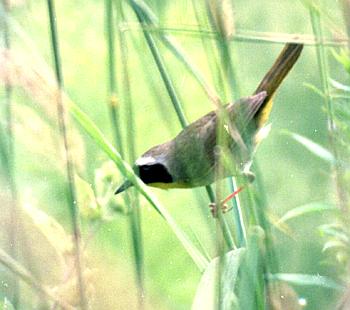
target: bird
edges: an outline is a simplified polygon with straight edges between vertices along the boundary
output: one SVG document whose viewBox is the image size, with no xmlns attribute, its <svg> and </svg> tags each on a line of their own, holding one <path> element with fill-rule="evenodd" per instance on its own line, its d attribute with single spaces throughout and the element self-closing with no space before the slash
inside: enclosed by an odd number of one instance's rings
<svg viewBox="0 0 350 310">
<path fill-rule="evenodd" d="M 191 188 L 210 185 L 220 178 L 234 176 L 241 173 L 249 179 L 254 175 L 249 170 L 254 153 L 261 140 L 261 132 L 266 125 L 273 103 L 273 97 L 277 89 L 297 61 L 303 49 L 303 44 L 297 43 L 286 43 L 273 65 L 263 78 L 252 96 L 246 97 L 210 112 L 188 125 L 174 138 L 161 144 L 152 147 L 140 156 L 133 165 L 134 172 L 146 185 L 164 189 L 179 188 Z M 126 179 L 123 184 L 116 190 L 115 194 L 122 193 L 134 184 Z M 219 164 L 224 162 L 221 174 L 217 173 Z"/>
</svg>

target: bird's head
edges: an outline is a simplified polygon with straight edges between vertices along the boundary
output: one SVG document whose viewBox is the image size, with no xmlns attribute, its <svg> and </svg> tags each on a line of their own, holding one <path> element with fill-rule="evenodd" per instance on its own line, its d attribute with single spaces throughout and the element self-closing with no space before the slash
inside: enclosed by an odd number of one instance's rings
<svg viewBox="0 0 350 310">
<path fill-rule="evenodd" d="M 169 172 L 164 161 L 162 157 L 157 156 L 143 155 L 134 163 L 133 169 L 136 175 L 146 184 L 152 186 L 158 187 L 162 187 L 166 188 L 168 183 L 169 184 L 173 183 L 173 178 Z M 118 194 L 124 191 L 134 185 L 128 179 L 116 190 L 115 194 Z"/>
</svg>

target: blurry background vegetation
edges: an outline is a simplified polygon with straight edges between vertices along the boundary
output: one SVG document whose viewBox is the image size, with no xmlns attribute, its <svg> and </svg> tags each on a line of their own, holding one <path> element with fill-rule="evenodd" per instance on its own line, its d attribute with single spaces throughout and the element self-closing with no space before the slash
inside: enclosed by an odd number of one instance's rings
<svg viewBox="0 0 350 310">
<path fill-rule="evenodd" d="M 26 253 L 17 254 L 18 259 L 45 284 L 53 285 L 55 268 L 67 268 L 69 247 L 71 224 L 65 189 L 66 177 L 62 144 L 57 125 L 56 105 L 45 84 L 53 82 L 53 70 L 49 20 L 45 0 L 10 1 L 9 38 L 13 54 L 0 57 L 0 71 L 4 69 L 6 57 L 14 57 L 17 71 L 23 78 L 12 90 L 13 141 L 15 153 L 13 157 L 17 207 L 26 206 L 23 217 L 30 232 L 20 242 L 26 243 Z M 323 99 L 306 84 L 321 88 L 320 72 L 314 44 L 305 47 L 300 59 L 278 92 L 270 119 L 272 131 L 259 148 L 256 157 L 261 174 L 268 207 L 267 217 L 274 223 L 290 209 L 311 203 L 335 203 L 336 193 L 330 164 L 315 155 L 283 132 L 294 132 L 328 148 L 327 124 Z M 77 176 L 76 183 L 84 248 L 83 259 L 87 264 L 86 284 L 94 309 L 136 309 L 138 304 L 135 271 L 128 211 L 122 195 L 113 198 L 113 191 L 125 178 L 76 123 L 70 122 L 69 133 Z M 181 128 L 169 98 L 134 14 L 128 5 L 122 1 L 126 22 L 114 20 L 116 39 L 115 53 L 119 123 L 123 147 L 128 155 L 130 136 L 135 140 L 136 156 L 151 147 L 175 136 Z M 105 5 L 103 1 L 84 0 L 70 1 L 56 1 L 58 31 L 65 92 L 95 123 L 114 145 L 115 139 L 109 113 L 108 54 L 105 21 Z M 234 0 L 232 21 L 237 39 L 230 42 L 239 96 L 246 96 L 252 93 L 290 36 L 285 34 L 296 34 L 294 39 L 312 42 L 313 34 L 307 1 L 283 0 L 264 0 L 256 1 Z M 145 302 L 150 309 L 190 309 L 201 276 L 200 272 L 166 223 L 142 197 L 140 203 L 144 260 Z M 335 221 L 332 212 L 315 212 L 289 221 L 287 227 L 272 226 L 274 247 L 278 257 L 280 273 L 305 273 L 339 279 L 338 262 L 322 251 L 325 241 L 318 227 Z M 198 27 L 192 1 L 147 0 L 148 4 L 159 19 L 160 27 L 175 38 L 213 86 L 214 80 L 207 62 L 206 53 L 212 53 L 203 48 L 202 41 L 212 42 L 212 38 Z M 215 223 L 209 212 L 207 195 L 203 189 L 166 191 L 151 189 L 195 244 L 201 243 L 211 257 L 215 257 Z M 191 122 L 215 107 L 193 77 L 168 49 L 158 42 L 158 46 L 188 118 Z M 338 1 L 315 1 L 321 13 L 325 41 L 346 37 L 343 14 Z M 333 309 L 340 296 L 338 291 L 323 287 L 295 285 L 294 289 L 308 309 Z M 128 94 L 123 93 L 123 64 L 117 27 L 121 27 L 127 43 L 127 63 L 130 81 Z M 5 267 L 0 267 L 0 297 L 12 300 L 15 282 Z M 0 202 L 3 211 L 12 204 L 8 175 L 2 162 Z M 342 67 L 329 52 L 329 76 L 345 83 L 348 77 Z M 37 294 L 21 283 L 21 308 L 28 309 L 37 303 Z M 2 86 L 0 93 L 2 147 L 6 146 L 6 89 Z M 7 220 L 2 218 L 1 235 L 2 248 L 6 249 Z M 130 132 L 130 111 L 122 101 L 129 95 L 135 120 Z M 68 284 L 63 288 L 56 288 L 63 297 L 72 293 Z M 1 15 L 1 36 L 5 31 L 4 8 Z M 52 263 L 64 251 L 62 266 Z M 269 37 L 271 42 L 251 39 Z M 29 81 L 24 88 L 23 75 Z M 66 232 L 55 226 L 57 221 Z"/>
</svg>

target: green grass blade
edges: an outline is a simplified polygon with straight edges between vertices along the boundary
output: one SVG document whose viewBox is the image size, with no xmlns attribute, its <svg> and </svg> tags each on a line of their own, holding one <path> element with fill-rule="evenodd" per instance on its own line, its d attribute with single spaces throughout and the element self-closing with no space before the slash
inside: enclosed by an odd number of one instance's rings
<svg viewBox="0 0 350 310">
<path fill-rule="evenodd" d="M 350 246 L 350 238 L 345 230 L 341 225 L 334 223 L 330 224 L 327 224 L 321 225 L 318 229 L 320 232 L 322 236 L 327 236 L 335 239 L 342 242 L 348 246 Z"/>
<path fill-rule="evenodd" d="M 314 85 L 310 83 L 303 83 L 304 86 L 312 91 L 323 99 L 324 99 L 325 96 L 323 92 L 318 88 Z"/>
<path fill-rule="evenodd" d="M 313 202 L 315 203 L 311 203 L 301 206 L 300 206 L 288 211 L 278 220 L 278 224 L 286 222 L 299 217 L 302 216 L 309 214 L 322 212 L 327 211 L 338 211 L 338 210 L 334 205 L 325 203 L 323 202 Z"/>
<path fill-rule="evenodd" d="M 240 309 L 254 310 L 255 309 L 265 309 L 264 305 L 265 303 L 261 278 L 263 273 L 261 249 L 260 247 L 263 242 L 264 234 L 262 228 L 258 226 L 255 226 L 250 228 L 251 229 L 248 236 L 247 245 L 247 250 L 244 261 L 239 272 L 240 278 L 237 292 Z"/>
<path fill-rule="evenodd" d="M 331 164 L 335 162 L 336 160 L 333 154 L 328 150 L 324 147 L 316 143 L 309 139 L 298 134 L 289 132 L 284 132 L 287 134 L 302 145 L 313 154 Z"/>
<path fill-rule="evenodd" d="M 281 281 L 286 282 L 293 285 L 302 286 L 316 286 L 336 290 L 340 291 L 344 291 L 345 286 L 337 282 L 330 278 L 325 276 L 306 274 L 281 273 L 276 274 L 271 274 L 267 277 L 272 281 Z"/>
<path fill-rule="evenodd" d="M 234 289 L 236 282 L 239 267 L 245 252 L 244 247 L 239 249 L 233 250 L 225 254 L 222 258 L 216 257 L 209 263 L 202 276 L 198 285 L 191 309 L 193 310 L 208 309 L 215 309 L 215 305 L 220 304 L 220 309 L 233 309 L 237 301 L 234 293 Z M 221 280 L 223 288 L 223 300 L 219 301 L 216 300 L 216 287 L 218 283 L 217 278 L 216 280 L 218 270 L 222 272 Z M 219 262 L 221 258 L 224 262 Z M 218 266 L 222 263 L 222 266 Z"/>
<path fill-rule="evenodd" d="M 340 90 L 346 92 L 350 92 L 350 87 L 339 82 L 333 79 L 330 79 L 330 82 L 333 87 L 338 90 Z"/>
<path fill-rule="evenodd" d="M 350 73 L 350 59 L 348 54 L 346 50 L 344 49 L 342 49 L 340 53 L 338 53 L 333 50 L 333 55 L 336 60 L 340 63 L 347 72 L 349 75 Z"/>
</svg>

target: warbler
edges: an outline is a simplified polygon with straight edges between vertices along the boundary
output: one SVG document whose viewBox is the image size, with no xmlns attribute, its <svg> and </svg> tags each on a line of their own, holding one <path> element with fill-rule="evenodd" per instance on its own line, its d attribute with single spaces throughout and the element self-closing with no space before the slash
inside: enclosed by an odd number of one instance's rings
<svg viewBox="0 0 350 310">
<path fill-rule="evenodd" d="M 135 172 L 146 185 L 167 189 L 172 188 L 190 188 L 209 185 L 218 179 L 218 174 L 221 178 L 235 175 L 236 171 L 249 174 L 248 167 L 259 141 L 259 132 L 265 126 L 272 108 L 272 97 L 283 80 L 294 65 L 302 52 L 303 44 L 287 43 L 271 68 L 264 77 L 252 96 L 241 99 L 234 103 L 228 104 L 221 109 L 214 110 L 195 121 L 186 127 L 173 139 L 164 143 L 151 148 L 138 158 L 133 166 Z M 220 152 L 218 132 L 221 128 L 221 141 L 226 147 L 231 158 L 229 162 L 234 164 L 224 166 L 221 174 L 217 173 Z M 116 190 L 115 194 L 121 193 L 133 184 L 127 180 Z"/>
</svg>

